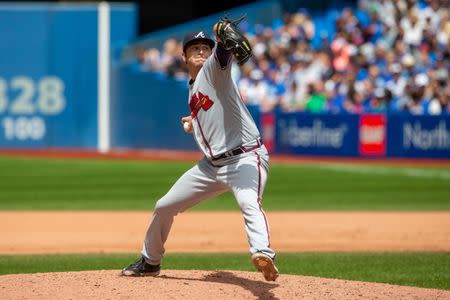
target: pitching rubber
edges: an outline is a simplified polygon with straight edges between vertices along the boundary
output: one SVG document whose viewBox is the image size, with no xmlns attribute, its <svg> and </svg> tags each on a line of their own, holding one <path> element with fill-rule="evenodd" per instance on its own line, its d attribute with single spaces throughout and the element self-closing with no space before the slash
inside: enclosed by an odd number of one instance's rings
<svg viewBox="0 0 450 300">
<path fill-rule="evenodd" d="M 256 253 L 252 255 L 252 261 L 254 265 L 263 275 L 266 281 L 275 281 L 279 275 L 279 272 L 272 259 L 266 255 L 262 253 Z"/>
</svg>

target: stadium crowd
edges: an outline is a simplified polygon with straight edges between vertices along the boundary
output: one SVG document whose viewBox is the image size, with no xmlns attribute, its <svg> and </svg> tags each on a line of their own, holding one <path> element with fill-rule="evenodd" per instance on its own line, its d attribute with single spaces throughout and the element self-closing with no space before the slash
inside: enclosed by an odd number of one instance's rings
<svg viewBox="0 0 450 300">
<path fill-rule="evenodd" d="M 249 105 L 259 105 L 262 111 L 274 110 L 343 113 L 381 112 L 392 113 L 406 112 L 416 115 L 429 115 L 450 114 L 450 88 L 449 79 L 450 57 L 449 51 L 450 29 L 449 0 L 359 0 L 357 9 L 346 8 L 336 14 L 333 31 L 317 32 L 315 21 L 308 12 L 302 9 L 295 13 L 285 13 L 283 20 L 274 21 L 272 27 L 244 24 L 243 28 L 253 47 L 253 59 L 241 67 L 233 66 L 233 74 L 245 102 Z M 137 57 L 142 70 L 162 72 L 181 80 L 187 80 L 186 68 L 180 55 L 182 47 L 180 42 L 169 38 L 161 51 L 154 48 L 137 50 Z"/>
</svg>

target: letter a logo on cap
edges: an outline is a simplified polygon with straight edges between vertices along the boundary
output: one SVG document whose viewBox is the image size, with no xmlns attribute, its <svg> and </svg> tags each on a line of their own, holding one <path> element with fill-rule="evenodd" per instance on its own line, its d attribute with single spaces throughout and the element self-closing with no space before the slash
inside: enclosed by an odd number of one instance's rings
<svg viewBox="0 0 450 300">
<path fill-rule="evenodd" d="M 196 36 L 195 34 L 194 38 L 200 38 L 198 37 L 205 38 L 205 33 L 204 35 L 203 31 L 200 31 Z"/>
</svg>

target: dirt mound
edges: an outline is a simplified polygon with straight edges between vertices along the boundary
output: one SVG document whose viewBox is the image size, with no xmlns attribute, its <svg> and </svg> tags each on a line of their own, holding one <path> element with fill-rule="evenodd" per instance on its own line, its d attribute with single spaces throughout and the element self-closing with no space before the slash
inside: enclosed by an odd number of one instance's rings
<svg viewBox="0 0 450 300">
<path fill-rule="evenodd" d="M 441 290 L 352 281 L 288 275 L 281 275 L 276 282 L 264 282 L 261 274 L 254 272 L 220 271 L 191 271 L 163 270 L 159 277 L 146 277 L 132 278 L 119 276 L 119 271 L 115 270 L 99 271 L 25 274 L 0 276 L 0 289 L 3 299 L 127 299 L 131 298 L 144 299 L 376 299 L 450 299 L 450 292 Z"/>
</svg>

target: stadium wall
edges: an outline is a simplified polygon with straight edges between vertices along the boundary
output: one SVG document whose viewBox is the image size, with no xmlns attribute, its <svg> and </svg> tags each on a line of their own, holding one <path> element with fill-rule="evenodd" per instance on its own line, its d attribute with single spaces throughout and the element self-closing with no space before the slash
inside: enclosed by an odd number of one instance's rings
<svg viewBox="0 0 450 300">
<path fill-rule="evenodd" d="M 1 4 L 0 9 L 0 31 L 2 35 L 0 50 L 0 148 L 99 148 L 99 71 L 98 66 L 99 42 L 98 38 L 99 4 Z M 266 145 L 272 152 L 301 155 L 390 157 L 450 158 L 450 118 L 446 116 L 414 116 L 406 114 L 390 115 L 331 115 L 275 112 L 270 114 L 260 114 L 257 108 L 250 107 L 252 114 L 261 130 Z M 188 113 L 186 84 L 159 73 L 140 72 L 135 65 L 121 61 L 121 49 L 135 39 L 136 25 L 136 10 L 133 5 L 111 4 L 109 12 L 109 36 L 108 49 L 111 59 L 109 78 L 107 120 L 108 148 L 145 148 L 193 150 L 196 146 L 191 136 L 184 134 L 179 119 Z M 271 8 L 275 1 L 266 1 L 261 9 Z M 183 33 L 192 23 L 185 28 L 177 27 Z M 212 23 L 209 18 L 202 21 Z"/>
<path fill-rule="evenodd" d="M 98 33 L 99 4 L 28 3 L 24 4 L 5 3 L 0 5 L 0 30 L 1 34 L 0 53 L 0 148 L 27 148 L 72 147 L 97 148 L 98 142 L 98 59 L 99 44 Z M 127 44 L 135 37 L 136 27 L 136 9 L 134 5 L 126 4 L 107 4 L 109 20 L 109 50 L 113 56 L 117 54 L 118 46 Z"/>
<path fill-rule="evenodd" d="M 338 115 L 298 113 L 281 113 L 275 113 L 271 121 L 262 122 L 262 130 L 265 140 L 271 147 L 272 152 L 288 154 L 309 155 L 343 156 L 374 157 L 387 157 L 436 158 L 450 158 L 450 116 L 415 116 L 408 114 L 366 114 L 356 115 L 342 114 Z M 263 116 L 262 120 L 268 119 Z"/>
<path fill-rule="evenodd" d="M 111 71 L 111 148 L 149 148 L 193 150 L 197 148 L 191 136 L 184 133 L 181 124 L 181 117 L 190 114 L 187 102 L 187 83 L 178 81 L 163 74 L 139 71 L 131 65 L 125 64 L 113 64 Z"/>
</svg>

